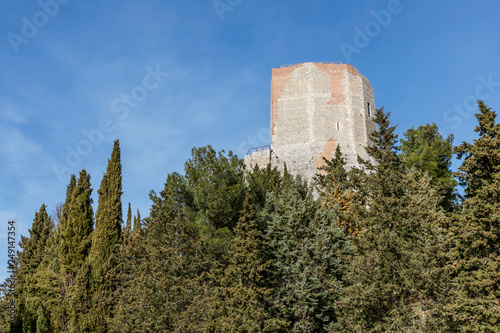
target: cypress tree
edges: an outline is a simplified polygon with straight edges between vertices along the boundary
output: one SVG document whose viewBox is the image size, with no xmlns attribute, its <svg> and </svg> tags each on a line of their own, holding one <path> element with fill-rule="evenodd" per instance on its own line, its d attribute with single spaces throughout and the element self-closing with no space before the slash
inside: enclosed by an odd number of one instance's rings
<svg viewBox="0 0 500 333">
<path fill-rule="evenodd" d="M 128 239 L 131 235 L 132 229 L 132 216 L 131 205 L 129 201 L 128 206 L 127 219 L 124 234 L 124 239 Z"/>
<path fill-rule="evenodd" d="M 100 281 L 103 275 L 102 266 L 107 260 L 114 248 L 116 244 L 120 242 L 121 236 L 122 214 L 122 204 L 121 200 L 122 190 L 122 171 L 119 142 L 115 140 L 113 150 L 107 168 L 102 180 L 99 190 L 97 191 L 99 195 L 95 229 L 92 238 L 92 246 L 90 256 L 90 260 L 93 272 L 93 277 L 96 281 Z"/>
<path fill-rule="evenodd" d="M 60 221 L 58 221 L 57 229 L 59 236 L 58 242 L 60 246 L 62 241 L 61 237 L 66 234 L 66 231 L 68 227 L 68 217 L 71 204 L 72 197 L 74 189 L 76 188 L 77 182 L 76 176 L 73 173 L 70 178 L 70 181 L 67 186 L 65 201 L 64 201 L 61 214 Z M 61 247 L 60 255 L 64 253 Z"/>
<path fill-rule="evenodd" d="M 141 216 L 139 210 L 140 209 L 137 209 L 137 213 L 134 217 L 133 231 L 135 235 L 139 235 L 140 232 L 142 228 L 142 221 Z"/>
<path fill-rule="evenodd" d="M 22 254 L 20 256 L 20 264 L 29 271 L 35 270 L 44 258 L 47 240 L 53 228 L 53 224 L 51 218 L 47 215 L 45 203 L 43 204 L 38 212 L 35 213 L 35 217 L 31 229 L 28 230 L 30 235 L 28 238 L 24 237 L 21 246 L 23 250 Z"/>
<path fill-rule="evenodd" d="M 45 255 L 46 251 L 47 240 L 53 228 L 53 223 L 46 211 L 46 206 L 43 204 L 38 212 L 36 212 L 32 227 L 29 231 L 30 237 L 21 236 L 21 242 L 20 246 L 23 250 L 19 255 L 19 268 L 16 273 L 17 283 L 16 290 L 18 294 L 19 316 L 22 323 L 22 329 L 27 332 L 36 331 L 37 310 L 41 303 L 40 295 L 37 292 L 37 288 L 32 288 L 39 282 L 36 278 L 37 276 L 36 272 Z"/>
<path fill-rule="evenodd" d="M 292 185 L 293 179 L 292 175 L 288 172 L 287 166 L 286 163 L 284 163 L 283 168 L 283 174 L 281 184 L 281 189 L 287 189 Z"/>
<path fill-rule="evenodd" d="M 60 247 L 62 268 L 65 273 L 75 274 L 88 255 L 91 245 L 91 235 L 94 223 L 93 216 L 92 200 L 91 195 L 92 191 L 90 181 L 90 177 L 84 169 L 80 173 L 78 181 L 71 193 L 71 199 L 63 208 L 64 227 L 61 231 L 61 236 Z M 72 184 L 70 183 L 68 190 Z"/>
<path fill-rule="evenodd" d="M 62 308 L 59 313 L 59 324 L 65 331 L 76 332 L 88 331 L 88 320 L 86 317 L 89 311 L 91 302 L 90 295 L 90 287 L 88 283 L 90 277 L 87 260 L 91 245 L 91 238 L 94 224 L 92 203 L 90 177 L 84 169 L 80 173 L 78 180 L 71 194 L 71 199 L 67 202 L 63 208 L 63 213 L 64 227 L 61 231 L 60 238 L 60 255 L 61 269 L 63 274 L 62 303 Z"/>
<path fill-rule="evenodd" d="M 454 151 L 459 159 L 463 159 L 463 163 L 456 174 L 460 184 L 465 187 L 465 198 L 461 207 L 461 214 L 456 214 L 451 227 L 452 240 L 449 266 L 453 280 L 452 299 L 447 308 L 450 318 L 460 331 L 473 331 L 490 332 L 497 331 L 500 324 L 500 253 L 499 249 L 500 227 L 500 125 L 495 123 L 496 113 L 485 105 L 483 101 L 478 101 L 479 111 L 476 115 L 478 122 L 475 131 L 480 136 L 471 143 L 464 142 L 459 146 L 455 147 Z"/>
<path fill-rule="evenodd" d="M 113 304 L 111 297 L 112 292 L 116 289 L 118 281 L 116 269 L 117 261 L 118 246 L 121 242 L 122 214 L 122 204 L 121 200 L 122 190 L 122 171 L 119 141 L 115 140 L 111 157 L 108 161 L 107 168 L 98 191 L 99 197 L 98 207 L 96 213 L 96 226 L 92 236 L 92 245 L 89 256 L 89 260 L 92 277 L 92 283 L 93 289 L 92 293 L 93 307 L 91 315 L 93 318 L 93 332 L 106 332 L 108 329 L 106 321 L 110 318 Z"/>
<path fill-rule="evenodd" d="M 65 331 L 67 322 L 66 306 L 68 301 L 67 298 L 67 285 L 65 288 L 66 275 L 62 270 L 61 260 L 62 256 L 60 251 L 61 237 L 65 228 L 73 190 L 74 190 L 77 184 L 75 175 L 71 175 L 70 181 L 67 187 L 65 202 L 57 205 L 53 220 L 58 223 L 47 240 L 46 251 L 46 255 L 43 261 L 40 265 L 35 278 L 37 283 L 32 286 L 37 289 L 43 301 L 42 307 L 44 316 L 49 320 L 48 327 L 54 331 Z M 40 323 L 46 323 L 44 318 Z M 65 290 L 65 292 L 60 291 Z"/>
</svg>

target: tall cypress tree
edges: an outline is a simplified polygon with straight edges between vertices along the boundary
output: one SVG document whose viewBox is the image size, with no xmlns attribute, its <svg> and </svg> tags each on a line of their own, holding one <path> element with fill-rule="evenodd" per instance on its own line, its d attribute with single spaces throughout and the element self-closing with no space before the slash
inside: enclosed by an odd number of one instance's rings
<svg viewBox="0 0 500 333">
<path fill-rule="evenodd" d="M 115 140 L 111 157 L 108 161 L 107 168 L 98 191 L 99 197 L 98 207 L 96 213 L 96 226 L 92 236 L 92 245 L 89 257 L 89 261 L 92 274 L 93 296 L 92 294 L 93 306 L 92 312 L 93 332 L 105 332 L 108 330 L 106 321 L 111 315 L 113 303 L 111 297 L 112 292 L 116 289 L 118 282 L 116 269 L 117 261 L 118 246 L 121 242 L 122 214 L 122 204 L 121 200 L 122 190 L 122 171 L 119 141 Z"/>
<path fill-rule="evenodd" d="M 63 276 L 63 301 L 62 309 L 60 313 L 60 321 L 59 326 L 67 331 L 74 332 L 88 331 L 88 322 L 86 316 L 90 307 L 90 287 L 88 282 L 90 278 L 87 261 L 89 252 L 91 247 L 91 237 L 94 224 L 92 203 L 90 177 L 85 170 L 81 170 L 76 186 L 72 189 L 70 201 L 64 204 L 63 211 L 64 227 L 61 231 L 60 238 L 60 254 L 61 268 Z"/>
<path fill-rule="evenodd" d="M 483 101 L 478 101 L 479 111 L 476 115 L 478 122 L 475 131 L 480 136 L 471 143 L 464 142 L 453 150 L 460 159 L 464 159 L 462 165 L 456 174 L 461 185 L 465 187 L 465 197 L 461 209 L 461 215 L 457 214 L 451 226 L 452 236 L 452 248 L 449 265 L 453 279 L 452 300 L 448 305 L 449 316 L 461 331 L 497 332 L 500 325 L 500 245 L 500 124 L 495 123 L 496 113 L 485 105 Z"/>
<path fill-rule="evenodd" d="M 124 239 L 128 239 L 131 235 L 132 229 L 132 214 L 130 201 L 128 204 L 127 219 L 125 228 L 124 233 Z"/>
<path fill-rule="evenodd" d="M 71 199 L 67 202 L 63 208 L 64 227 L 61 233 L 60 247 L 62 268 L 65 273 L 75 274 L 88 255 L 91 245 L 91 235 L 94 224 L 91 191 L 90 177 L 84 169 L 80 173 L 78 181 L 71 193 Z M 68 187 L 68 192 L 72 185 L 72 183 Z"/>
<path fill-rule="evenodd" d="M 102 282 L 103 272 L 103 265 L 106 261 L 115 247 L 121 240 L 122 208 L 121 196 L 122 194 L 122 171 L 119 141 L 115 140 L 113 150 L 107 168 L 102 180 L 99 190 L 97 191 L 99 195 L 95 229 L 92 238 L 92 246 L 90 254 L 90 261 L 93 272 L 93 278 L 97 281 Z"/>
<path fill-rule="evenodd" d="M 135 235 L 139 235 L 140 232 L 142 228 L 142 221 L 141 216 L 138 208 L 137 211 L 137 215 L 135 216 L 134 217 L 133 231 Z"/>
<path fill-rule="evenodd" d="M 65 200 L 63 204 L 62 209 L 60 220 L 58 222 L 57 229 L 59 237 L 58 242 L 59 246 L 61 246 L 62 236 L 66 234 L 66 231 L 68 227 L 68 216 L 71 204 L 72 196 L 77 184 L 76 176 L 73 173 L 70 178 L 70 181 L 67 186 Z M 60 247 L 60 255 L 65 252 Z"/>
<path fill-rule="evenodd" d="M 45 255 L 46 250 L 47 240 L 53 228 L 53 223 L 46 211 L 46 206 L 43 204 L 38 212 L 36 212 L 32 227 L 29 231 L 30 236 L 26 237 L 22 236 L 21 247 L 23 250 L 19 255 L 19 268 L 16 273 L 17 283 L 16 291 L 18 292 L 19 313 L 22 323 L 23 331 L 36 331 L 37 311 L 42 302 L 36 288 L 32 287 L 39 282 L 36 278 L 37 276 L 36 272 Z"/>
<path fill-rule="evenodd" d="M 75 175 L 71 175 L 70 181 L 67 187 L 65 202 L 57 205 L 54 219 L 57 223 L 56 227 L 50 235 L 47 241 L 47 253 L 37 275 L 37 287 L 44 296 L 43 315 L 50 318 L 49 326 L 51 330 L 58 331 L 62 331 L 66 330 L 67 317 L 66 310 L 67 296 L 66 275 L 62 270 L 61 260 L 62 256 L 60 249 L 61 241 L 61 236 L 66 228 L 68 213 L 71 203 L 72 194 L 77 185 L 77 181 Z M 64 293 L 60 292 L 65 289 Z"/>
</svg>

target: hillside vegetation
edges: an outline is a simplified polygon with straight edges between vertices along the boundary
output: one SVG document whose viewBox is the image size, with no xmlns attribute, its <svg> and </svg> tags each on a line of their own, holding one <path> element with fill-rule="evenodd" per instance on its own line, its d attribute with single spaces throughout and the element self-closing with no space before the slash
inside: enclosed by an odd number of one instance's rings
<svg viewBox="0 0 500 333">
<path fill-rule="evenodd" d="M 116 140 L 98 191 L 98 204 L 95 213 L 92 207 L 90 175 L 84 170 L 70 178 L 64 202 L 52 217 L 44 204 L 36 214 L 28 236 L 22 238 L 17 256 L 15 295 L 8 294 L 10 279 L 2 284 L 1 307 L 6 309 L 14 296 L 17 318 L 12 324 L 6 310 L 0 318 L 0 331 L 5 332 L 443 332 L 500 332 L 500 125 L 495 122 L 496 113 L 478 100 L 476 139 L 453 147 L 453 137 L 442 138 L 435 124 L 408 129 L 400 141 L 390 123 L 390 114 L 379 108 L 374 115 L 377 128 L 371 135 L 373 145 L 366 150 L 376 163 L 360 160 L 361 168 L 346 171 L 344 158 L 339 147 L 311 184 L 276 168 L 246 170 L 243 160 L 231 153 L 217 152 L 211 147 L 194 148 L 182 174 L 169 173 L 161 193 L 150 192 L 152 207 L 147 217 L 132 213 L 133 204 L 128 203 L 128 215 L 122 216 L 122 171 L 120 145 Z M 450 169 L 453 153 L 462 163 L 455 175 Z M 458 195 L 457 185 L 463 186 L 463 195 Z"/>
</svg>

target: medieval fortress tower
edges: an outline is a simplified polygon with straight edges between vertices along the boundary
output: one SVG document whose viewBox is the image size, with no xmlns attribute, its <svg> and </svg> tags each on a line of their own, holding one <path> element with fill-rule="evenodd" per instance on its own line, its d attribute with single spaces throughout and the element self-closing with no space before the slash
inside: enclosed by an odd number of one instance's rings
<svg viewBox="0 0 500 333">
<path fill-rule="evenodd" d="M 347 162 L 347 168 L 357 166 L 357 154 L 365 159 L 369 159 L 364 147 L 369 145 L 369 133 L 376 129 L 376 125 L 372 120 L 375 109 L 373 89 L 368 80 L 352 66 L 338 62 L 306 63 L 272 68 L 271 91 L 271 146 L 265 149 L 251 149 L 244 159 L 247 166 L 252 167 L 256 164 L 262 169 L 270 163 L 282 170 L 285 162 L 289 173 L 300 174 L 310 182 L 320 166 L 324 165 L 323 157 L 330 159 L 334 154 L 336 145 L 340 145 Z"/>
</svg>

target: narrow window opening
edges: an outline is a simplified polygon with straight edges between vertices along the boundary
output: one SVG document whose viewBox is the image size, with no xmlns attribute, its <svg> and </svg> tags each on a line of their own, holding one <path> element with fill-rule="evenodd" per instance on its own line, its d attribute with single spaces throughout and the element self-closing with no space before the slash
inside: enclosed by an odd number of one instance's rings
<svg viewBox="0 0 500 333">
<path fill-rule="evenodd" d="M 340 130 L 340 124 L 341 123 L 337 122 L 336 123 L 337 130 Z"/>
<path fill-rule="evenodd" d="M 367 103 L 367 111 L 368 117 L 371 117 L 370 103 L 368 101 Z"/>
</svg>

